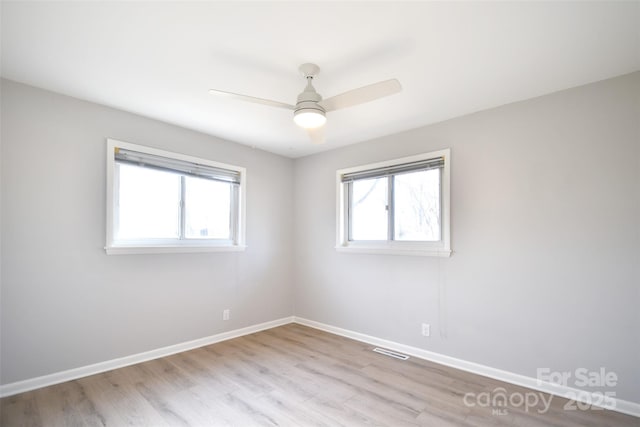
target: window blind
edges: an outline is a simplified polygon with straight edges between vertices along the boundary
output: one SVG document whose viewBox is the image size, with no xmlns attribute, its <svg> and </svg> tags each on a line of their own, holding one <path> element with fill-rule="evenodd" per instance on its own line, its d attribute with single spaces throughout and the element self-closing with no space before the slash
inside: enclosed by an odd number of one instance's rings
<svg viewBox="0 0 640 427">
<path fill-rule="evenodd" d="M 182 160 L 168 158 L 156 155 L 129 150 L 121 148 L 116 148 L 114 158 L 117 163 L 128 164 L 190 176 L 235 184 L 240 184 L 240 172 Z"/>
<path fill-rule="evenodd" d="M 414 172 L 442 168 L 444 167 L 444 157 L 438 157 L 436 158 L 428 159 L 414 162 L 395 165 L 343 174 L 340 180 L 344 183 L 358 180 L 376 178 L 410 172 Z"/>
</svg>

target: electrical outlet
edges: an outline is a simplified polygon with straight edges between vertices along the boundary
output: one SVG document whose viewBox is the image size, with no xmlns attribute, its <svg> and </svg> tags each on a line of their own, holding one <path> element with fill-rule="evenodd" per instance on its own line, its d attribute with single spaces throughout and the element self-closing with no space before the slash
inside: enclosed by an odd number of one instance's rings
<svg viewBox="0 0 640 427">
<path fill-rule="evenodd" d="M 429 337 L 430 335 L 430 324 L 424 323 L 422 325 L 422 336 Z"/>
<path fill-rule="evenodd" d="M 230 309 L 225 309 L 224 311 L 223 309 L 223 313 L 222 317 L 225 321 L 230 319 Z"/>
</svg>

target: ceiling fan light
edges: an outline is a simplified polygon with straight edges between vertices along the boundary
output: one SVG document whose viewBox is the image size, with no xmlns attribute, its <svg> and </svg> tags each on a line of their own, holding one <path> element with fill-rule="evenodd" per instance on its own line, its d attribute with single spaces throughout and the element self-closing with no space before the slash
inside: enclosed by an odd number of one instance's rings
<svg viewBox="0 0 640 427">
<path fill-rule="evenodd" d="M 306 129 L 310 129 L 319 127 L 325 124 L 326 120 L 325 113 L 318 109 L 306 108 L 301 108 L 303 109 L 296 110 L 294 114 L 294 122 L 299 126 Z"/>
</svg>

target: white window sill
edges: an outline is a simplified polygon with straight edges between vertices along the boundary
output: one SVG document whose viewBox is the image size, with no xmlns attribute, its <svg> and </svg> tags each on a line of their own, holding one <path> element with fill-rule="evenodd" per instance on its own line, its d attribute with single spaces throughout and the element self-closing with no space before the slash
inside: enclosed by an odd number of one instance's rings
<svg viewBox="0 0 640 427">
<path fill-rule="evenodd" d="M 165 245 L 163 246 L 111 246 L 105 247 L 105 250 L 108 255 L 135 254 L 147 254 L 170 253 L 199 253 L 222 252 L 238 252 L 246 250 L 246 246 L 242 245 L 224 246 L 180 246 Z"/>
<path fill-rule="evenodd" d="M 453 251 L 449 250 L 414 246 L 394 246 L 394 247 L 382 245 L 379 246 L 375 245 L 340 245 L 335 247 L 336 251 L 340 252 L 391 255 L 419 256 L 450 257 Z"/>
</svg>

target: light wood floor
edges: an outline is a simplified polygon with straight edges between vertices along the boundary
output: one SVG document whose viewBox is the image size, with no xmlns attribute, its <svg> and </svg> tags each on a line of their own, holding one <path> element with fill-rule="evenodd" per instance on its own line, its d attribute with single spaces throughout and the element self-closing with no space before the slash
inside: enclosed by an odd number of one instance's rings
<svg viewBox="0 0 640 427">
<path fill-rule="evenodd" d="M 492 426 L 496 425 L 533 426 L 640 426 L 640 419 L 604 410 L 567 411 L 563 409 L 566 400 L 554 396 L 548 413 L 539 414 L 535 408 L 505 407 L 502 415 L 492 414 L 492 407 L 466 406 L 463 400 L 465 393 L 493 392 L 501 386 L 509 393 L 538 393 L 533 391 L 417 359 L 402 361 L 372 352 L 369 345 L 295 324 L 291 324 L 194 350 L 2 399 L 0 403 L 2 426 L 219 426 L 349 426 L 368 425 L 399 426 Z"/>
</svg>

